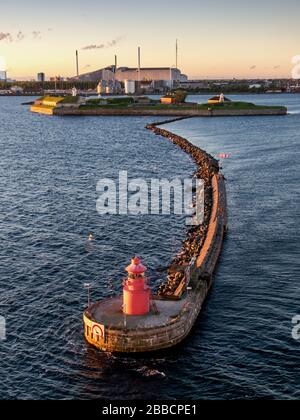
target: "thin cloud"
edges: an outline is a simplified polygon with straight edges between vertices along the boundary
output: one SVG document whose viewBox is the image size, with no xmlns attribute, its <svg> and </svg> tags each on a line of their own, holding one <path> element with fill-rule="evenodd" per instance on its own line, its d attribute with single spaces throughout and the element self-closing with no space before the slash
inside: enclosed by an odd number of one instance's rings
<svg viewBox="0 0 300 420">
<path fill-rule="evenodd" d="M 107 43 L 107 47 L 112 47 L 116 45 L 122 38 L 121 37 L 116 39 L 115 39 Z"/>
<path fill-rule="evenodd" d="M 21 31 L 20 30 L 17 34 L 17 39 L 18 41 L 22 41 L 25 37 L 24 33 Z"/>
<path fill-rule="evenodd" d="M 277 65 L 273 67 L 274 70 L 279 69 L 282 67 L 279 65 Z"/>
<path fill-rule="evenodd" d="M 41 32 L 39 31 L 32 31 L 33 38 L 36 39 L 41 39 Z"/>
<path fill-rule="evenodd" d="M 22 30 L 19 30 L 14 36 L 10 33 L 0 32 L 0 41 L 6 41 L 11 43 L 14 42 L 19 42 L 24 40 L 28 35 L 23 32 Z M 32 37 L 37 40 L 42 38 L 42 32 L 40 31 L 36 31 L 36 30 L 31 32 Z"/>
<path fill-rule="evenodd" d="M 52 32 L 53 30 L 53 28 L 48 28 L 48 32 Z"/>
<path fill-rule="evenodd" d="M 13 38 L 11 34 L 9 33 L 0 32 L 0 41 L 1 41 L 5 40 L 9 42 L 13 42 Z"/>
<path fill-rule="evenodd" d="M 254 70 L 258 67 L 255 65 L 252 66 L 248 69 L 253 70 Z"/>
<path fill-rule="evenodd" d="M 82 50 L 90 50 L 99 49 L 103 49 L 105 48 L 105 44 L 95 45 L 97 44 L 90 44 L 92 45 L 88 45 L 82 48 Z"/>
<path fill-rule="evenodd" d="M 114 47 L 116 45 L 125 37 L 123 36 L 119 36 L 121 37 L 117 37 L 117 38 L 107 42 L 106 44 L 91 44 L 86 46 L 81 49 L 83 50 L 87 50 L 102 49 Z"/>
</svg>

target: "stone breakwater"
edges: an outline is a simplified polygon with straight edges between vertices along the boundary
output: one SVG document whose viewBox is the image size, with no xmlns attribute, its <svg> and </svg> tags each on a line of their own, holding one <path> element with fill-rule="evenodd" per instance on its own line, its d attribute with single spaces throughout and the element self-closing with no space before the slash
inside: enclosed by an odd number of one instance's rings
<svg viewBox="0 0 300 420">
<path fill-rule="evenodd" d="M 193 266 L 188 284 L 189 290 L 182 295 L 180 299 L 160 298 L 154 295 L 150 313 L 145 316 L 127 316 L 125 324 L 122 309 L 122 296 L 113 297 L 93 304 L 84 312 L 85 337 L 89 343 L 99 349 L 110 352 L 131 353 L 138 353 L 149 352 L 172 347 L 181 342 L 190 332 L 202 308 L 213 282 L 213 275 L 222 247 L 224 235 L 227 228 L 226 191 L 224 178 L 222 174 L 212 176 L 212 206 L 210 220 L 205 242 Z"/>
<path fill-rule="evenodd" d="M 205 183 L 205 219 L 204 224 L 189 230 L 181 252 L 175 258 L 169 269 L 169 274 L 166 282 L 160 286 L 159 295 L 153 295 L 149 314 L 142 316 L 128 316 L 124 318 L 122 307 L 123 302 L 122 295 L 94 303 L 85 311 L 83 316 L 85 336 L 87 342 L 99 349 L 110 352 L 123 353 L 139 353 L 155 351 L 172 347 L 181 342 L 188 336 L 199 314 L 213 282 L 213 273 L 221 252 L 224 235 L 227 229 L 227 213 L 226 190 L 224 176 L 219 172 L 220 168 L 217 161 L 204 151 L 194 146 L 185 139 L 158 127 L 162 123 L 148 124 L 147 128 L 160 135 L 169 139 L 188 153 L 194 160 L 197 166 L 194 176 L 201 178 Z"/>
<path fill-rule="evenodd" d="M 184 240 L 182 249 L 174 258 L 168 270 L 168 276 L 166 281 L 159 286 L 158 291 L 158 297 L 173 299 L 179 298 L 181 294 L 185 289 L 185 269 L 190 265 L 193 258 L 197 258 L 200 254 L 206 238 L 209 226 L 213 201 L 212 180 L 213 176 L 219 174 L 220 169 L 218 161 L 206 152 L 192 144 L 184 138 L 157 126 L 183 119 L 183 117 L 175 120 L 171 120 L 149 124 L 145 127 L 152 131 L 157 135 L 167 138 L 187 153 L 193 159 L 197 166 L 197 168 L 193 176 L 204 181 L 205 190 L 204 195 L 204 221 L 202 225 L 193 227 L 188 230 L 186 239 Z"/>
</svg>

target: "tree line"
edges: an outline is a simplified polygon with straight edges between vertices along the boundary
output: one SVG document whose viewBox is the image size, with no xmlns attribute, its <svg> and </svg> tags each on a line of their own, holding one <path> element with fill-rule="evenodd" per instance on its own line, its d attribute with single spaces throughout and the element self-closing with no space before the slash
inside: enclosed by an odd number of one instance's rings
<svg viewBox="0 0 300 420">
<path fill-rule="evenodd" d="M 91 89 L 95 90 L 97 86 L 98 82 L 84 81 L 56 81 L 34 82 L 26 81 L 9 82 L 0 81 L 0 90 L 9 90 L 13 86 L 18 86 L 25 90 L 24 92 L 28 91 L 29 92 L 40 92 L 44 90 L 55 90 L 53 89 L 62 90 L 70 90 L 74 87 L 81 90 L 87 90 Z"/>
</svg>

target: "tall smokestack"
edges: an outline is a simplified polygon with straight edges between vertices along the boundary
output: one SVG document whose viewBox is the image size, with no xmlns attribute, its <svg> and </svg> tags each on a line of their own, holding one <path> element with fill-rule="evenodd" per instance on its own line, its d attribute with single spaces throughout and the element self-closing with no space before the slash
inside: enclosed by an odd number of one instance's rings
<svg viewBox="0 0 300 420">
<path fill-rule="evenodd" d="M 114 92 L 115 94 L 117 90 L 116 86 L 116 82 L 117 78 L 116 80 L 117 66 L 118 64 L 117 59 L 117 55 L 115 55 L 115 61 L 114 76 L 114 85 L 113 90 L 114 88 Z"/>
<path fill-rule="evenodd" d="M 117 59 L 117 55 L 115 55 L 115 75 L 117 71 L 117 66 L 118 64 Z"/>
<path fill-rule="evenodd" d="M 178 69 L 178 39 L 176 39 L 176 69 Z"/>
<path fill-rule="evenodd" d="M 79 63 L 78 50 L 76 50 L 76 72 L 78 78 L 79 76 Z"/>
<path fill-rule="evenodd" d="M 138 47 L 138 90 L 140 90 L 141 74 L 141 49 L 142 48 Z"/>
</svg>

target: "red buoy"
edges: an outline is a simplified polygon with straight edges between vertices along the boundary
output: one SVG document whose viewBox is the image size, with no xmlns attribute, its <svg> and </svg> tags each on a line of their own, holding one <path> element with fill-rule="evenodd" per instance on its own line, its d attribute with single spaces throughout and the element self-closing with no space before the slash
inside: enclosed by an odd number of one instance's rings
<svg viewBox="0 0 300 420">
<path fill-rule="evenodd" d="M 225 153 L 221 153 L 217 156 L 221 159 L 228 159 L 232 156 L 229 154 Z"/>
</svg>

